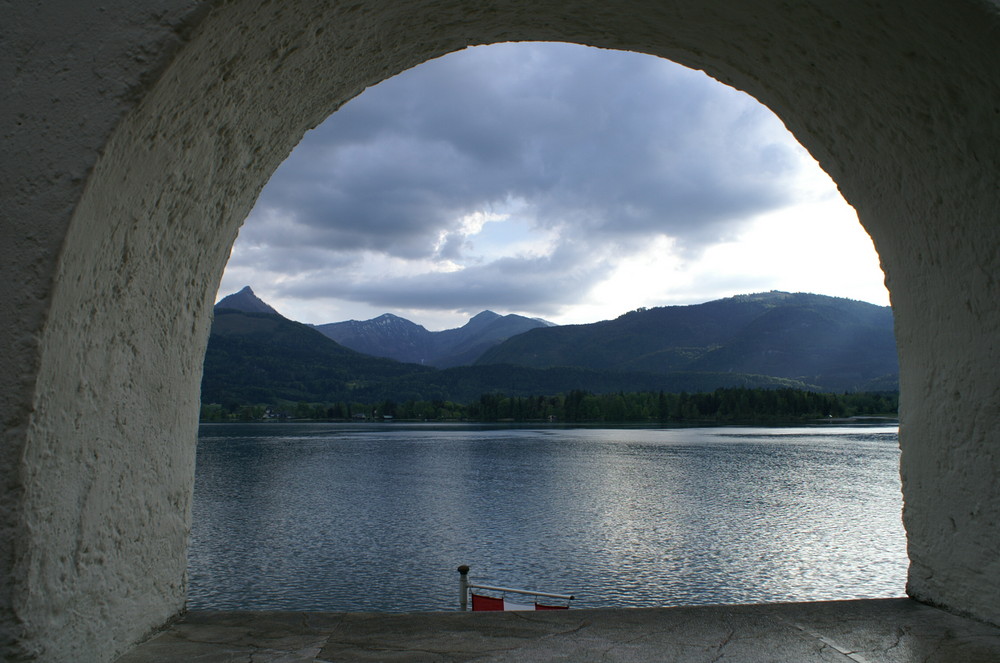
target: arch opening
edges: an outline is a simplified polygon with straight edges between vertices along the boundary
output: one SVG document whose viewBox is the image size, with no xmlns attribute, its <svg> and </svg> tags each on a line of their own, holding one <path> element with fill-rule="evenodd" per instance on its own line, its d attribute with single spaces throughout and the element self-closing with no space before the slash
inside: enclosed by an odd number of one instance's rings
<svg viewBox="0 0 1000 663">
<path fill-rule="evenodd" d="M 531 269 L 539 254 L 499 254 L 489 246 L 461 246 L 442 256 L 443 237 L 457 236 L 461 244 L 490 242 L 486 224 L 528 226 L 535 243 L 547 244 L 537 226 L 550 230 L 552 243 L 598 239 L 583 249 L 583 257 L 608 244 L 631 264 L 642 262 L 646 282 L 669 279 L 669 272 L 655 274 L 655 261 L 668 262 L 671 248 L 662 241 L 655 255 L 627 254 L 638 249 L 624 240 L 690 233 L 688 244 L 710 243 L 738 233 L 736 217 L 756 217 L 771 194 L 763 188 L 794 189 L 815 175 L 797 175 L 779 166 L 818 169 L 771 115 L 752 101 L 702 75 L 650 57 L 557 44 L 507 44 L 451 54 L 409 70 L 352 100 L 307 136 L 273 176 L 240 233 L 245 255 L 227 293 L 247 283 L 290 319 L 303 320 L 288 301 L 269 296 L 279 288 L 301 302 L 297 308 L 311 324 L 370 317 L 386 313 L 415 317 L 399 306 L 425 305 L 420 314 L 469 306 L 468 315 L 487 309 L 541 317 L 549 313 L 532 308 L 547 302 L 523 298 L 534 293 L 593 299 L 580 279 L 582 255 L 548 270 L 524 291 L 513 310 L 476 277 L 483 260 L 521 261 L 505 274 L 489 273 L 507 298 L 520 287 L 515 277 Z M 325 598 L 300 589 L 301 605 L 279 589 L 298 585 L 299 565 L 289 564 L 288 579 L 256 594 L 250 589 L 267 571 L 227 572 L 224 549 L 206 541 L 196 566 L 200 578 L 226 579 L 223 591 L 197 584 L 196 607 L 240 606 L 239 596 L 257 608 L 290 605 L 314 610 Z M 851 208 L 783 201 L 793 209 L 779 213 L 786 233 L 792 220 L 822 227 L 823 253 L 804 245 L 758 230 L 757 248 L 785 240 L 784 251 L 814 252 L 799 261 L 798 283 L 816 269 L 845 221 L 858 227 Z M 359 285 L 379 303 L 368 313 L 316 313 L 318 293 L 339 293 Z M 614 318 L 631 308 L 669 304 L 649 293 L 625 302 L 643 283 L 603 283 L 602 290 L 615 292 L 613 306 L 588 322 Z M 418 271 L 437 258 L 448 263 L 449 271 L 430 273 L 459 281 L 457 286 L 427 283 L 428 271 L 401 275 L 399 264 L 413 254 Z M 383 605 L 363 591 L 364 596 L 337 595 L 342 604 L 357 609 L 401 609 L 397 599 Z M 272 556 L 237 534 L 239 557 L 250 570 Z M 802 593 L 801 600 L 901 593 L 902 583 L 890 589 L 859 586 L 854 594 Z M 727 202 L 702 201 L 707 208 L 726 207 L 732 196 L 745 196 L 748 211 L 692 209 L 692 198 L 714 195 Z M 351 283 L 354 259 L 371 262 L 373 254 L 387 256 L 357 283 Z M 858 263 L 875 262 L 867 277 L 883 292 L 876 258 L 859 250 Z M 259 411 L 292 412 L 296 404 L 259 401 Z M 345 574 L 374 575 L 370 565 L 343 561 Z M 754 259 L 750 274 L 764 262 L 789 258 L 776 250 L 770 257 Z M 426 578 L 417 583 L 432 596 L 442 583 Z M 718 262 L 700 269 L 701 277 L 732 267 Z M 371 582 L 378 586 L 406 586 L 408 582 L 396 577 Z M 380 559 L 391 570 L 391 544 L 382 543 Z M 211 432 L 212 444 L 227 445 L 226 434 Z M 833 208 L 834 219 L 810 217 Z M 750 290 L 746 289 L 718 292 L 716 299 Z M 555 285 L 561 275 L 571 275 L 572 284 Z M 220 519 L 203 511 L 217 532 Z M 722 594 L 700 599 L 689 600 L 723 602 Z M 430 609 L 415 598 L 410 610 Z M 448 297 L 463 297 L 462 304 L 448 306 Z M 225 463 L 215 462 L 215 475 L 223 475 Z M 265 275 L 282 282 L 268 287 Z M 222 448 L 205 458 L 225 457 Z M 898 524 L 888 538 L 897 542 Z M 632 223 L 616 235 L 613 227 Z M 373 529 L 391 531 L 390 522 Z M 648 592 L 633 600 L 649 602 Z M 576 218 L 585 205 L 587 218 Z M 409 533 L 409 520 L 398 525 Z"/>
</svg>

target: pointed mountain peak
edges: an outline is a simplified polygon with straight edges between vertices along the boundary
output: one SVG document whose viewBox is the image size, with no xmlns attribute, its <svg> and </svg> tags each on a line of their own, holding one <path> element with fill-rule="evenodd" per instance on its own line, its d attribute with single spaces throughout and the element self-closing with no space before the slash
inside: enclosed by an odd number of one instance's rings
<svg viewBox="0 0 1000 663">
<path fill-rule="evenodd" d="M 280 315 L 277 311 L 256 296 L 250 286 L 245 286 L 243 289 L 236 293 L 226 296 L 215 305 L 215 310 L 226 309 L 232 309 L 244 312 L 253 313 L 266 313 Z"/>
<path fill-rule="evenodd" d="M 471 317 L 467 325 L 474 324 L 482 324 L 491 322 L 502 317 L 501 315 L 489 310 L 485 310 Z"/>
<path fill-rule="evenodd" d="M 359 324 L 373 324 L 380 327 L 389 327 L 401 329 L 424 329 L 423 327 L 405 318 L 389 313 L 385 313 L 375 318 Z"/>
</svg>

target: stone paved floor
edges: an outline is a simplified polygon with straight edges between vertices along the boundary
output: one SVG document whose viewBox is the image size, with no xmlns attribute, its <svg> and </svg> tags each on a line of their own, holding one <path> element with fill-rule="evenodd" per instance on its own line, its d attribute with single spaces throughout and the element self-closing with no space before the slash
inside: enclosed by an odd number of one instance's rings
<svg viewBox="0 0 1000 663">
<path fill-rule="evenodd" d="M 204 663 L 225 662 L 272 663 L 376 661 L 394 662 L 593 661 L 622 662 L 674 661 L 700 663 L 716 662 L 875 663 L 1000 663 L 1000 629 L 966 619 L 905 599 L 874 600 L 742 606 L 582 610 L 506 613 L 431 613 L 409 614 L 272 612 L 194 612 L 120 659 L 118 663 Z"/>
</svg>

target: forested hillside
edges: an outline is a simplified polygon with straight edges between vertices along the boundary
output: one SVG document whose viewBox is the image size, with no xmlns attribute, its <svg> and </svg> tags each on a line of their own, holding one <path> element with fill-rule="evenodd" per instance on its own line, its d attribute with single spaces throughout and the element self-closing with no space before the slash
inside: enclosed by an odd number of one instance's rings
<svg viewBox="0 0 1000 663">
<path fill-rule="evenodd" d="M 637 370 L 664 374 L 678 372 L 767 375 L 838 391 L 888 387 L 898 374 L 891 309 L 845 299 L 800 293 L 773 292 L 733 297 L 698 305 L 640 309 L 611 320 L 590 324 L 535 329 L 512 338 L 482 354 L 476 365 L 511 364 L 540 368 L 570 366 L 599 370 Z"/>
<path fill-rule="evenodd" d="M 512 396 L 489 392 L 467 403 L 444 400 L 408 400 L 401 402 L 389 399 L 374 402 L 290 403 L 278 409 L 259 406 L 243 406 L 230 411 L 219 405 L 203 405 L 202 418 L 207 421 L 258 420 L 265 417 L 315 420 L 418 421 L 535 422 L 595 424 L 659 424 L 835 422 L 847 418 L 895 417 L 899 398 L 896 393 L 866 393 L 830 394 L 783 388 L 775 389 L 725 388 L 702 393 L 624 392 L 597 394 L 578 390 L 547 396 Z"/>
<path fill-rule="evenodd" d="M 251 404 L 290 401 L 325 402 L 350 401 L 373 402 L 385 400 L 449 400 L 466 403 L 494 391 L 515 396 L 561 393 L 576 389 L 600 393 L 637 390 L 704 391 L 726 386 L 812 388 L 805 383 L 772 377 L 737 374 L 684 373 L 666 374 L 593 370 L 569 367 L 543 369 L 506 365 L 470 366 L 439 370 L 365 355 L 341 346 L 306 325 L 285 319 L 278 314 L 252 313 L 223 309 L 217 311 L 206 355 L 202 392 L 202 402 Z"/>
<path fill-rule="evenodd" d="M 355 394 L 403 375 L 418 375 L 435 369 L 368 356 L 343 347 L 307 326 L 270 313 L 248 313 L 231 309 L 216 310 L 206 355 L 202 388 L 202 402 L 229 404 L 276 403 L 282 401 L 323 401 L 350 400 Z"/>
<path fill-rule="evenodd" d="M 341 346 L 312 327 L 281 317 L 257 297 L 247 288 L 217 305 L 204 365 L 202 402 L 230 415 L 249 407 L 268 406 L 286 411 L 291 403 L 308 411 L 349 410 L 352 404 L 433 402 L 471 405 L 485 398 L 525 399 L 583 393 L 596 400 L 607 394 L 650 393 L 679 394 L 709 393 L 721 388 L 797 390 L 803 392 L 896 391 L 898 381 L 889 309 L 832 298 L 782 293 L 737 297 L 697 306 L 634 311 L 612 321 L 577 326 L 537 328 L 508 340 L 475 365 L 441 369 L 369 356 Z M 478 321 L 483 330 L 502 316 L 491 315 Z"/>
</svg>

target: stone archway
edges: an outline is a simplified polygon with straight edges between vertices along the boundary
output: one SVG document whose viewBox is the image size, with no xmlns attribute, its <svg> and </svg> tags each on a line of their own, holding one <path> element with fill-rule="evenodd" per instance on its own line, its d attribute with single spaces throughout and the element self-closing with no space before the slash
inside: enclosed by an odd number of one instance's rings
<svg viewBox="0 0 1000 663">
<path fill-rule="evenodd" d="M 0 296 L 6 316 L 0 322 L 3 432 L 0 517 L 0 618 L 12 660 L 109 660 L 182 609 L 199 380 L 214 293 L 235 235 L 264 182 L 304 133 L 366 87 L 426 60 L 471 44 L 513 40 L 566 41 L 666 56 L 748 92 L 775 111 L 838 183 L 876 243 L 892 295 L 901 358 L 903 482 L 911 567 L 908 591 L 915 597 L 999 624 L 1000 496 L 996 427 L 1000 420 L 998 358 L 1000 235 L 1000 7 L 994 0 L 777 3 L 767 0 L 586 0 L 567 13 L 561 2 L 359 1 L 351 5 L 313 2 L 143 0 L 98 12 L 48 3 L 12 9 L 2 61 L 14 103 L 3 109 L 3 219 L 8 241 L 0 248 L 0 265 L 9 287 Z"/>
</svg>

